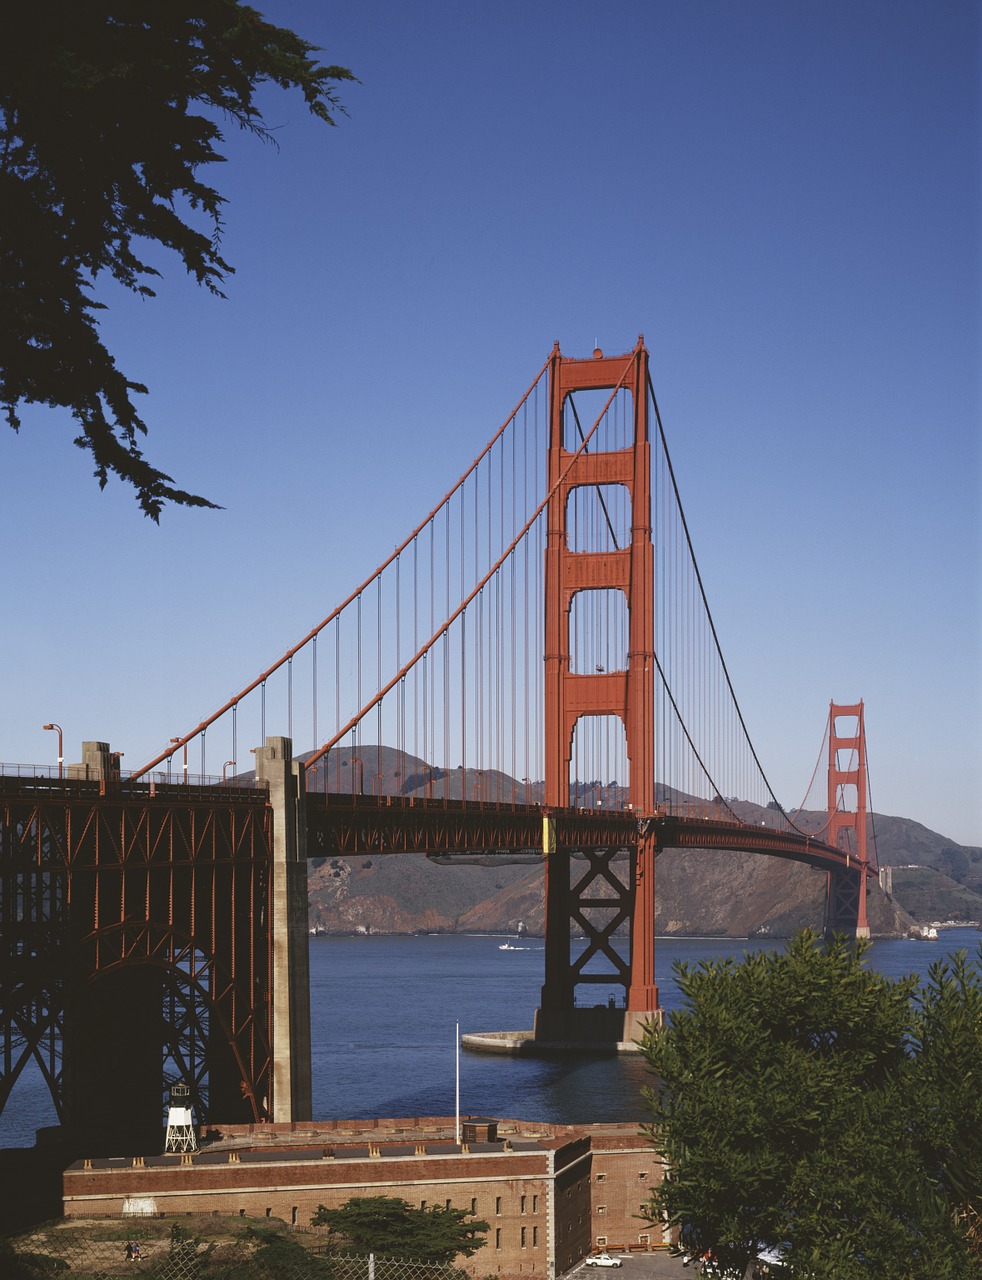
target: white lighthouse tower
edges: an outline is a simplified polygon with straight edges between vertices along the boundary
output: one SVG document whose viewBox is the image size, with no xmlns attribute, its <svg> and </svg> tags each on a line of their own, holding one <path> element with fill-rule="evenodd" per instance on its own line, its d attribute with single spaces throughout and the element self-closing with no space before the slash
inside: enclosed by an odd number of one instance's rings
<svg viewBox="0 0 982 1280">
<path fill-rule="evenodd" d="M 184 1083 L 176 1083 L 171 1087 L 168 1111 L 165 1145 L 165 1152 L 194 1152 L 197 1148 L 190 1099 L 190 1090 Z"/>
</svg>

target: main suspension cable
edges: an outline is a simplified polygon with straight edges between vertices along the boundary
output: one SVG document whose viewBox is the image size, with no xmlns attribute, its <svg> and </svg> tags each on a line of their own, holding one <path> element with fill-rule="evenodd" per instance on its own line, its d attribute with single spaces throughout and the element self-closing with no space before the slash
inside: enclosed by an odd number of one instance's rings
<svg viewBox="0 0 982 1280">
<path fill-rule="evenodd" d="M 664 455 L 691 560 L 705 611 L 730 695 L 748 746 L 768 793 L 789 825 L 803 834 L 779 803 L 761 764 L 749 734 L 729 673 L 721 647 L 696 558 L 673 467 L 650 373 L 646 377 Z"/>
</svg>

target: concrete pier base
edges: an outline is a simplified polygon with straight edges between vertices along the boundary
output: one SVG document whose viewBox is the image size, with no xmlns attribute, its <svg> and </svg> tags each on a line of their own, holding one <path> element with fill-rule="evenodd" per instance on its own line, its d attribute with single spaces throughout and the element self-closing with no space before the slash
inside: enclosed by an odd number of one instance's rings
<svg viewBox="0 0 982 1280">
<path fill-rule="evenodd" d="M 282 737 L 267 737 L 265 746 L 256 750 L 256 778 L 269 784 L 269 802 L 273 812 L 272 920 L 272 1020 L 273 1092 L 271 1119 L 275 1122 L 310 1120 L 312 1112 L 309 969 L 307 914 L 307 862 L 305 808 L 305 776 L 302 763 L 292 760 L 292 740 Z"/>
<path fill-rule="evenodd" d="M 544 1041 L 536 1039 L 532 1030 L 473 1033 L 466 1034 L 461 1037 L 462 1048 L 474 1052 L 517 1056 L 540 1057 L 561 1055 L 576 1056 L 611 1056 L 623 1053 L 639 1053 L 639 1045 L 633 1042 Z"/>
<path fill-rule="evenodd" d="M 662 1011 L 641 1012 L 600 1007 L 557 1011 L 536 1010 L 534 1029 L 464 1034 L 461 1039 L 462 1046 L 470 1051 L 518 1056 L 589 1055 L 597 1056 L 638 1053 L 645 1028 L 652 1021 L 661 1023 Z"/>
</svg>

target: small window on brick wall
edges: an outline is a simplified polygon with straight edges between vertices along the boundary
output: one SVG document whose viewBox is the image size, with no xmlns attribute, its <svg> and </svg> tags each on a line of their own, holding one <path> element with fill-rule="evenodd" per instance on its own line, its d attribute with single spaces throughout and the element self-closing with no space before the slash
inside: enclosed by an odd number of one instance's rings
<svg viewBox="0 0 982 1280">
<path fill-rule="evenodd" d="M 495 1201 L 495 1214 L 500 1216 L 501 1212 L 502 1198 L 498 1196 Z"/>
<path fill-rule="evenodd" d="M 495 1249 L 501 1249 L 501 1229 L 496 1227 L 495 1234 Z"/>
<path fill-rule="evenodd" d="M 471 1201 L 470 1213 L 474 1216 L 477 1212 L 477 1202 L 476 1198 L 472 1198 Z"/>
<path fill-rule="evenodd" d="M 598 1247 L 606 1247 L 607 1243 L 607 1237 L 604 1235 L 598 1235 L 596 1238 L 596 1243 Z"/>
<path fill-rule="evenodd" d="M 605 1215 L 607 1210 L 606 1205 L 598 1205 L 596 1211 L 598 1215 Z"/>
<path fill-rule="evenodd" d="M 596 1175 L 596 1182 L 602 1182 L 606 1180 L 606 1173 L 601 1172 Z"/>
<path fill-rule="evenodd" d="M 640 1181 L 646 1181 L 648 1176 L 648 1171 L 640 1171 L 638 1175 Z"/>
</svg>

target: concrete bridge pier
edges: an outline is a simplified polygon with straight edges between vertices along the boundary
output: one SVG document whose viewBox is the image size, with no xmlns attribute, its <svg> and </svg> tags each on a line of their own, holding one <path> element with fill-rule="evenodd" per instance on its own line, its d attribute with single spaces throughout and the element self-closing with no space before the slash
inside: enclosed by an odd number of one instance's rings
<svg viewBox="0 0 982 1280">
<path fill-rule="evenodd" d="M 272 1102 L 270 1118 L 274 1122 L 312 1119 L 309 955 L 305 778 L 303 764 L 292 759 L 292 740 L 285 737 L 267 737 L 265 746 L 256 751 L 256 779 L 267 784 L 273 817 L 273 847 L 271 928 L 272 954 Z"/>
</svg>

